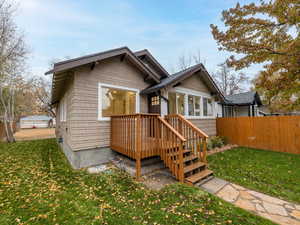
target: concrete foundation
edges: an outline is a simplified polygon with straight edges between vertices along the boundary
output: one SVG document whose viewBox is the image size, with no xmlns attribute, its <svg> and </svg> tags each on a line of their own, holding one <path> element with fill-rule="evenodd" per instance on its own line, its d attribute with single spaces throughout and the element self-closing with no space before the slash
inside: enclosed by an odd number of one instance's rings
<svg viewBox="0 0 300 225">
<path fill-rule="evenodd" d="M 118 153 L 116 153 L 112 161 L 113 164 L 120 169 L 125 171 L 131 175 L 131 176 L 135 176 L 136 174 L 136 167 L 135 160 L 133 160 L 125 156 Z M 150 158 L 141 160 L 141 174 L 142 176 L 153 172 L 165 168 L 163 161 L 161 161 L 159 157 L 154 157 Z"/>
<path fill-rule="evenodd" d="M 63 142 L 64 143 L 59 143 L 63 151 L 71 165 L 74 169 L 78 169 L 83 168 L 99 165 L 111 162 L 111 161 L 115 156 L 116 153 L 114 152 L 109 148 L 99 148 L 84 150 L 77 151 L 73 151 L 67 143 Z"/>
<path fill-rule="evenodd" d="M 73 151 L 67 143 L 64 142 L 59 144 L 67 158 L 72 167 L 75 169 L 85 168 L 95 166 L 112 162 L 115 166 L 125 171 L 131 175 L 135 177 L 136 169 L 135 160 L 131 159 L 124 155 L 118 153 L 114 151 L 109 148 L 99 148 L 84 150 L 77 151 Z M 159 157 L 153 157 L 148 159 L 143 159 L 141 162 L 141 174 L 142 176 L 164 168 L 165 168 L 164 164 Z"/>
</svg>

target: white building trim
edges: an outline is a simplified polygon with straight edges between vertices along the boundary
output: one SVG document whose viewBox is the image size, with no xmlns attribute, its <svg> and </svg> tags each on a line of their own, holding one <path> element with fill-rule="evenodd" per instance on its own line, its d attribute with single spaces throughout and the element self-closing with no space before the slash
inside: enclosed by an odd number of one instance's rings
<svg viewBox="0 0 300 225">
<path fill-rule="evenodd" d="M 110 121 L 110 117 L 103 117 L 102 114 L 102 89 L 103 87 L 108 88 L 112 88 L 122 90 L 126 90 L 136 92 L 136 113 L 139 113 L 140 111 L 140 91 L 139 89 L 131 88 L 123 86 L 114 85 L 103 83 L 98 83 L 98 120 L 101 121 Z"/>
</svg>

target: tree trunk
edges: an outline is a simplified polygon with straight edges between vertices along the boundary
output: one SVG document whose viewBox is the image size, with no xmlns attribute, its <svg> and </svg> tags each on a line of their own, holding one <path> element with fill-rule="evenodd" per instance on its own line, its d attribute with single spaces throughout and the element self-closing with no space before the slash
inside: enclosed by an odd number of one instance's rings
<svg viewBox="0 0 300 225">
<path fill-rule="evenodd" d="M 4 111 L 4 116 L 3 121 L 5 129 L 6 137 L 7 142 L 10 143 L 15 142 L 14 133 L 12 128 L 13 128 L 12 124 L 10 124 L 14 122 L 12 121 L 10 121 L 10 119 L 8 115 L 8 108 L 6 104 L 5 103 L 3 96 L 3 90 L 4 89 L 0 88 L 0 97 L 1 103 L 3 107 Z"/>
</svg>

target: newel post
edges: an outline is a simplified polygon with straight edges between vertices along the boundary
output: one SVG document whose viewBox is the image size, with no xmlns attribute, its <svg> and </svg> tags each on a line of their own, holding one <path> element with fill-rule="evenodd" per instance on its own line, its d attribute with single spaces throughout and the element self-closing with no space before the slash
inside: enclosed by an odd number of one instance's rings
<svg viewBox="0 0 300 225">
<path fill-rule="evenodd" d="M 184 169 L 183 154 L 183 145 L 182 141 L 180 141 L 179 148 L 179 181 L 183 183 L 184 183 Z"/>
<path fill-rule="evenodd" d="M 141 127 L 141 116 L 139 113 L 137 116 L 136 137 L 136 151 L 135 155 L 136 161 L 136 177 L 138 180 L 141 176 L 141 134 L 142 136 Z"/>
<path fill-rule="evenodd" d="M 110 122 L 110 146 L 112 149 L 113 143 L 113 132 L 116 132 L 114 131 L 113 122 L 113 117 L 111 117 Z"/>
<path fill-rule="evenodd" d="M 207 158 L 206 160 L 207 154 L 207 139 L 205 136 L 203 146 L 203 162 L 206 163 L 207 163 Z"/>
</svg>

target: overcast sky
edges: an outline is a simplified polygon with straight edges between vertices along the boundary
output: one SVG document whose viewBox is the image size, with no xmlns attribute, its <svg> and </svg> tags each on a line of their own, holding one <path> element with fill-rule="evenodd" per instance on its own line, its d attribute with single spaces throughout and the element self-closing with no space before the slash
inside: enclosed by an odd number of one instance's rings
<svg viewBox="0 0 300 225">
<path fill-rule="evenodd" d="M 19 0 L 19 7 L 17 19 L 18 26 L 23 30 L 31 52 L 29 61 L 30 71 L 36 75 L 42 75 L 49 67 L 50 62 L 54 59 L 62 59 L 67 56 L 76 57 L 120 47 L 127 46 L 134 51 L 147 48 L 169 72 L 178 65 L 178 56 L 192 54 L 200 50 L 201 56 L 206 62 L 205 66 L 210 73 L 216 71 L 217 65 L 225 60 L 231 54 L 218 51 L 216 43 L 212 36 L 209 25 L 213 24 L 222 25 L 221 18 L 222 10 L 235 6 L 237 0 L 157 0 L 148 1 L 144 0 L 75 0 Z M 259 67 L 254 66 L 243 71 L 252 76 L 256 74 Z M 251 2 L 247 0 L 239 0 L 240 4 Z"/>
</svg>

